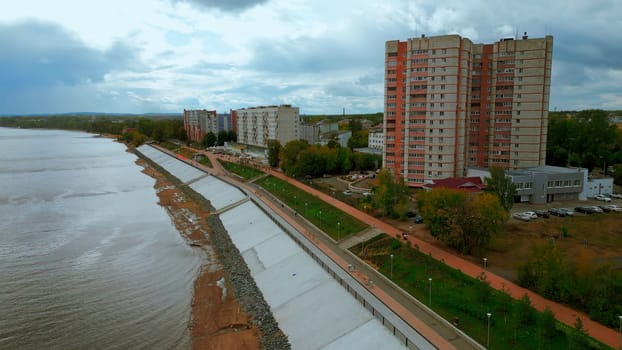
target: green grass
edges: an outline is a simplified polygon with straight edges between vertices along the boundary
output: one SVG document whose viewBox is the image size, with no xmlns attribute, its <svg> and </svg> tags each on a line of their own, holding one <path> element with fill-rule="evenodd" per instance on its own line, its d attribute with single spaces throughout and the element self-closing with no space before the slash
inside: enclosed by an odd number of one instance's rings
<svg viewBox="0 0 622 350">
<path fill-rule="evenodd" d="M 165 148 L 171 151 L 175 151 L 179 149 L 181 147 L 177 145 L 168 141 L 164 141 L 159 144 L 160 146 Z"/>
<path fill-rule="evenodd" d="M 518 318 L 519 303 L 507 294 L 489 287 L 487 283 L 471 277 L 404 244 L 398 239 L 384 235 L 384 236 L 351 248 L 352 252 L 378 267 L 379 272 L 390 278 L 392 269 L 393 281 L 424 304 L 430 306 L 430 284 L 431 286 L 431 308 L 451 323 L 455 318 L 459 319 L 459 328 L 481 344 L 486 345 L 487 335 L 487 313 L 491 312 L 490 337 L 490 349 L 564 349 L 569 348 L 568 332 L 572 333 L 573 329 L 566 327 L 558 322 L 552 336 L 548 338 L 541 336 L 542 330 L 538 326 L 536 321 L 519 323 Z M 582 336 L 579 344 L 573 344 L 572 349 L 608 349 L 608 347 L 591 338 Z M 541 313 L 532 310 L 538 320 Z M 393 263 L 391 264 L 391 254 L 393 254 Z M 431 284 L 428 279 L 432 278 Z"/>
<path fill-rule="evenodd" d="M 340 240 L 366 229 L 368 225 L 334 207 L 314 196 L 286 182 L 272 176 L 268 176 L 255 182 L 261 186 L 315 225 L 334 239 Z"/>
<path fill-rule="evenodd" d="M 254 168 L 235 163 L 219 160 L 225 169 L 229 171 L 238 175 L 247 180 L 258 176 L 264 174 L 264 173 Z"/>
<path fill-rule="evenodd" d="M 213 167 L 210 160 L 207 156 L 204 157 L 198 162 L 209 167 Z"/>
</svg>

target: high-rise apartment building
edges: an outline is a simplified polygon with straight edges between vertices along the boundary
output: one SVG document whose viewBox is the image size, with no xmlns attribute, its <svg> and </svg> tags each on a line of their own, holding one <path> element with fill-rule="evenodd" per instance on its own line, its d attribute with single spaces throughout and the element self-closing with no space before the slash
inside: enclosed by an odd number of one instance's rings
<svg viewBox="0 0 622 350">
<path fill-rule="evenodd" d="M 505 39 L 489 44 L 476 44 L 457 35 L 411 38 L 404 42 L 396 40 L 386 42 L 385 69 L 385 113 L 383 127 L 385 134 L 385 146 L 383 152 L 383 163 L 409 186 L 419 187 L 429 180 L 465 176 L 467 167 L 485 167 L 498 166 L 508 169 L 515 169 L 545 165 L 553 37 L 530 39 L 526 34 L 520 39 Z"/>
<path fill-rule="evenodd" d="M 210 132 L 217 133 L 218 131 L 217 115 L 216 111 L 211 111 L 203 109 L 204 110 L 184 110 L 184 126 L 188 139 L 199 143 L 207 133 Z"/>
<path fill-rule="evenodd" d="M 232 112 L 235 117 L 237 125 L 237 130 L 238 142 L 244 144 L 262 147 L 267 147 L 268 140 L 273 139 L 278 140 L 283 145 L 290 141 L 299 139 L 299 133 L 298 129 L 300 124 L 299 109 L 290 105 L 281 105 L 279 106 L 264 106 L 239 109 Z"/>
</svg>

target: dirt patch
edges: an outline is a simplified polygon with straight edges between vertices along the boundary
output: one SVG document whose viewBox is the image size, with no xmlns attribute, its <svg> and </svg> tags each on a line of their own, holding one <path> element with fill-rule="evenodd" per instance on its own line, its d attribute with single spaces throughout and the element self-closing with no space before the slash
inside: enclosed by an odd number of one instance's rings
<svg viewBox="0 0 622 350">
<path fill-rule="evenodd" d="M 484 264 L 483 258 L 486 257 L 487 268 L 498 275 L 512 281 L 516 281 L 516 269 L 531 253 L 532 246 L 553 242 L 559 246 L 569 262 L 588 261 L 599 264 L 609 263 L 618 268 L 622 268 L 622 213 L 604 213 L 591 215 L 577 214 L 572 218 L 564 218 L 553 216 L 549 218 L 540 218 L 530 222 L 525 222 L 510 218 L 506 224 L 503 235 L 492 239 L 487 250 L 476 256 L 465 256 L 447 246 L 433 237 L 425 225 L 415 224 L 411 220 L 405 221 L 385 219 L 391 225 L 437 247 L 477 264 Z M 580 205 L 594 205 L 603 204 L 595 201 L 564 202 L 549 204 L 548 207 L 565 207 L 571 209 Z M 512 212 L 547 209 L 547 205 L 534 205 L 521 203 L 515 205 Z M 568 235 L 561 237 L 562 228 L 566 229 Z"/>
<path fill-rule="evenodd" d="M 144 168 L 143 172 L 156 180 L 155 186 L 160 204 L 166 209 L 177 229 L 188 244 L 202 250 L 205 255 L 204 263 L 200 273 L 194 283 L 194 294 L 192 304 L 192 320 L 190 324 L 193 349 L 260 349 L 258 328 L 252 323 L 251 318 L 243 312 L 230 287 L 229 277 L 220 264 L 218 256 L 211 247 L 208 238 L 210 234 L 210 228 L 207 224 L 207 219 L 211 214 L 207 211 L 203 210 L 199 204 L 189 198 L 161 173 L 140 158 L 135 162 Z"/>
</svg>

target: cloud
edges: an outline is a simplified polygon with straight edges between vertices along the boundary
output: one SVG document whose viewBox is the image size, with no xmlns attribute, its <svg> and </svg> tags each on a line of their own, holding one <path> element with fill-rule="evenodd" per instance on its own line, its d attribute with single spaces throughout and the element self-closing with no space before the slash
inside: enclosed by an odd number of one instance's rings
<svg viewBox="0 0 622 350">
<path fill-rule="evenodd" d="M 0 74 L 6 84 L 15 88 L 39 86 L 47 86 L 57 84 L 74 85 L 86 82 L 97 82 L 102 81 L 105 75 L 112 70 L 119 69 L 126 69 L 134 64 L 135 56 L 135 51 L 122 42 L 117 42 L 106 51 L 101 51 L 90 48 L 57 25 L 48 23 L 32 21 L 28 21 L 15 24 L 0 25 L 0 46 L 3 52 L 0 56 Z"/>
<path fill-rule="evenodd" d="M 18 112 L 23 109 L 44 108 L 43 101 L 49 101 L 54 108 L 69 101 L 81 106 L 83 101 L 98 101 L 97 94 L 87 99 L 83 92 L 93 92 L 90 85 L 103 82 L 109 73 L 118 70 L 130 70 L 138 67 L 136 50 L 121 41 L 116 42 L 106 50 L 99 50 L 91 48 L 58 25 L 39 21 L 25 21 L 11 24 L 0 24 L 0 46 L 3 52 L 0 56 L 0 75 L 2 82 L 0 89 L 2 113 Z M 70 92 L 81 98 L 72 98 Z M 54 100 L 63 97 L 59 102 Z"/>
<path fill-rule="evenodd" d="M 176 2 L 188 3 L 191 4 L 199 6 L 197 7 L 210 8 L 214 8 L 226 12 L 240 12 L 261 4 L 267 3 L 269 0 L 173 0 Z"/>
</svg>

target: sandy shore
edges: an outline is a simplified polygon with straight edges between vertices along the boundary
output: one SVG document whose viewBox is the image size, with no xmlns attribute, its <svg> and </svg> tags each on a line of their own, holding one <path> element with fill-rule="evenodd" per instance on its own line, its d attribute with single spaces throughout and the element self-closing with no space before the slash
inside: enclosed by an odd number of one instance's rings
<svg viewBox="0 0 622 350">
<path fill-rule="evenodd" d="M 207 218 L 211 215 L 197 203 L 189 198 L 161 173 L 145 161 L 139 158 L 136 162 L 144 168 L 143 172 L 156 180 L 155 187 L 159 200 L 159 204 L 166 209 L 179 232 L 189 244 L 203 251 L 205 256 L 201 272 L 194 283 L 194 294 L 192 304 L 192 320 L 190 325 L 193 349 L 260 349 L 259 331 L 249 315 L 244 312 L 231 287 L 229 274 L 224 269 L 217 254 L 212 247 L 209 240 L 211 230 L 207 223 Z"/>
</svg>

